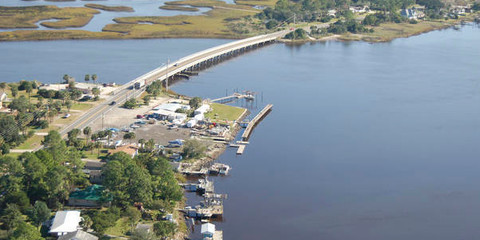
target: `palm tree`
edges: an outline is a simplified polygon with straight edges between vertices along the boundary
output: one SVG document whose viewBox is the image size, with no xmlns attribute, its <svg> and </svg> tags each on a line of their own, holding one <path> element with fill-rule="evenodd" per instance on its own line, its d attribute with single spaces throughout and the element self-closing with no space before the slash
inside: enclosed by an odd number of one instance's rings
<svg viewBox="0 0 480 240">
<path fill-rule="evenodd" d="M 91 127 L 88 126 L 83 129 L 83 133 L 86 137 L 85 139 L 87 144 L 89 138 L 92 131 Z"/>
<path fill-rule="evenodd" d="M 70 76 L 68 74 L 64 74 L 63 79 L 65 82 L 63 83 L 68 83 L 68 82 L 70 78 Z"/>
<path fill-rule="evenodd" d="M 90 75 L 88 74 L 86 74 L 84 79 L 86 83 L 87 82 L 90 80 Z"/>
<path fill-rule="evenodd" d="M 97 76 L 96 74 L 92 74 L 91 78 L 94 82 L 94 84 L 96 84 Z"/>
<path fill-rule="evenodd" d="M 111 130 L 107 130 L 108 144 L 110 144 L 110 138 L 112 137 L 113 133 L 113 131 Z"/>
</svg>

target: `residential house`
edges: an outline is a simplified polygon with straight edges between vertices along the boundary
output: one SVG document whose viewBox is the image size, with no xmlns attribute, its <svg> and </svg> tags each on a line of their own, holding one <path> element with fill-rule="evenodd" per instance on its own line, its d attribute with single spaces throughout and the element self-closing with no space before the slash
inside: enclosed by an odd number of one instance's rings
<svg viewBox="0 0 480 240">
<path fill-rule="evenodd" d="M 103 180 L 102 173 L 102 169 L 105 164 L 105 162 L 86 160 L 88 161 L 83 161 L 85 162 L 85 166 L 84 167 L 83 172 L 89 176 L 89 179 L 91 183 L 96 184 L 101 184 Z"/>
<path fill-rule="evenodd" d="M 102 185 L 99 185 L 95 184 L 88 187 L 83 190 L 78 190 L 71 193 L 70 193 L 68 201 L 68 205 L 71 206 L 94 207 L 101 207 L 102 203 L 102 201 L 109 202 L 113 199 L 111 197 L 105 198 L 103 198 L 103 193 L 105 189 Z"/>
<path fill-rule="evenodd" d="M 77 231 L 69 233 L 65 235 L 59 237 L 58 240 L 98 240 L 98 237 L 88 233 L 81 230 L 77 230 Z"/>
<path fill-rule="evenodd" d="M 402 9 L 401 12 L 401 16 L 409 19 L 417 19 L 418 17 L 417 18 L 417 13 L 416 9 L 412 8 L 408 8 L 410 9 Z"/>
<path fill-rule="evenodd" d="M 365 13 L 369 11 L 370 10 L 368 6 L 351 6 L 353 7 L 349 7 L 349 10 L 353 12 L 354 13 Z"/>
<path fill-rule="evenodd" d="M 133 158 L 137 155 L 138 155 L 138 147 L 137 147 L 133 145 L 123 145 L 125 146 L 120 146 L 115 149 L 113 149 L 109 150 L 109 155 L 119 152 L 124 152 L 129 155 Z"/>
<path fill-rule="evenodd" d="M 1 90 L 0 93 L 0 110 L 3 106 L 3 102 L 7 99 L 7 95 L 5 91 L 3 90 Z"/>
<path fill-rule="evenodd" d="M 50 228 L 49 234 L 56 236 L 62 236 L 72 232 L 74 232 L 81 229 L 80 225 L 78 224 L 80 223 L 82 219 L 80 216 L 80 211 L 76 210 L 70 210 L 68 211 L 58 211 L 55 216 L 52 222 L 52 224 Z"/>
</svg>

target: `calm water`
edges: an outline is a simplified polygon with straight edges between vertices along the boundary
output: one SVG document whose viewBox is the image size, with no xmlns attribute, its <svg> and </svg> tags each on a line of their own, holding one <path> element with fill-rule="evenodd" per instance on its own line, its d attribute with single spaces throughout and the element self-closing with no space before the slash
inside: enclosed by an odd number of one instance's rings
<svg viewBox="0 0 480 240">
<path fill-rule="evenodd" d="M 110 6 L 128 6 L 134 8 L 134 12 L 117 12 L 98 10 L 101 14 L 96 14 L 88 24 L 83 27 L 77 28 L 65 28 L 68 29 L 77 29 L 100 32 L 105 25 L 114 23 L 113 19 L 121 17 L 146 16 L 164 16 L 187 15 L 200 15 L 210 10 L 210 8 L 198 7 L 199 11 L 195 12 L 168 10 L 159 9 L 159 7 L 165 5 L 163 4 L 169 0 L 97 0 L 80 1 L 80 0 L 64 2 L 55 2 L 40 0 L 33 1 L 11 0 L 0 0 L 0 6 L 27 6 L 50 5 L 55 5 L 59 7 L 82 7 L 86 4 L 98 4 Z M 38 30 L 50 29 L 38 24 L 36 25 L 39 26 Z M 0 29 L 0 31 L 13 31 L 10 29 Z"/>
<path fill-rule="evenodd" d="M 268 103 L 274 103 L 274 110 L 256 129 L 243 156 L 237 157 L 231 149 L 220 160 L 233 166 L 231 177 L 215 178 L 217 192 L 230 194 L 225 203 L 224 222 L 217 225 L 224 233 L 224 239 L 321 239 L 330 240 L 361 239 L 371 240 L 398 239 L 477 239 L 480 233 L 480 156 L 480 47 L 477 43 L 480 38 L 480 29 L 466 26 L 461 31 L 445 30 L 382 44 L 328 42 L 293 46 L 278 44 L 248 54 L 208 70 L 195 79 L 175 86 L 175 90 L 190 95 L 199 95 L 203 97 L 221 96 L 235 88 L 263 92 L 264 102 L 258 104 L 260 109 Z"/>
<path fill-rule="evenodd" d="M 224 239 L 313 239 L 334 240 L 357 239 L 375 240 L 436 239 L 477 239 L 480 234 L 477 224 L 480 220 L 480 64 L 479 28 L 467 26 L 458 31 L 444 30 L 382 44 L 328 42 L 291 46 L 275 44 L 233 59 L 202 72 L 199 76 L 175 85 L 174 89 L 183 94 L 213 98 L 222 96 L 234 89 L 258 91 L 258 102 L 253 105 L 259 109 L 268 103 L 274 103 L 274 110 L 255 130 L 244 155 L 236 156 L 231 148 L 219 159 L 233 167 L 230 177 L 214 178 L 217 192 L 227 194 L 224 221 L 216 225 L 224 231 Z M 100 78 L 110 81 L 125 82 L 158 65 L 168 57 L 175 59 L 197 50 L 225 42 L 221 40 L 132 40 L 128 41 L 73 41 L 0 43 L 0 80 L 15 81 L 24 78 L 55 82 L 60 80 L 64 73 L 70 73 L 81 80 L 84 73 L 98 73 Z"/>
</svg>

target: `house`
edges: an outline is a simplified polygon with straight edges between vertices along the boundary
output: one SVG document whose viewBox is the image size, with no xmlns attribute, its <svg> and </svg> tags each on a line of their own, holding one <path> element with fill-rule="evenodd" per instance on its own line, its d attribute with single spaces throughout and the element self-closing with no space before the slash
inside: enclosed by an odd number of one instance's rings
<svg viewBox="0 0 480 240">
<path fill-rule="evenodd" d="M 109 150 L 108 153 L 110 155 L 119 152 L 123 152 L 129 155 L 133 158 L 137 155 L 138 155 L 138 147 L 137 147 L 133 145 L 123 145 L 125 146 L 120 146 L 115 149 Z"/>
<path fill-rule="evenodd" d="M 194 111 L 194 115 L 203 114 L 204 114 L 211 110 L 210 105 L 206 104 L 204 104 L 198 108 Z"/>
<path fill-rule="evenodd" d="M 207 239 L 212 239 L 215 233 L 215 225 L 211 223 L 206 223 L 201 225 L 201 231 L 202 237 L 204 240 Z"/>
<path fill-rule="evenodd" d="M 412 8 L 408 9 L 402 9 L 401 12 L 401 16 L 409 19 L 417 19 L 417 13 L 416 9 Z"/>
<path fill-rule="evenodd" d="M 333 9 L 329 9 L 331 10 L 328 10 L 327 15 L 330 16 L 335 17 L 337 13 L 337 10 Z"/>
<path fill-rule="evenodd" d="M 94 207 L 101 207 L 102 201 L 103 200 L 107 202 L 109 202 L 113 199 L 110 197 L 106 198 L 102 198 L 105 188 L 101 185 L 100 185 L 95 184 L 88 187 L 83 190 L 78 190 L 71 193 L 70 193 L 68 201 L 68 205 L 71 206 Z"/>
<path fill-rule="evenodd" d="M 82 219 L 80 216 L 80 211 L 76 210 L 71 210 L 67 211 L 58 211 L 55 216 L 52 222 L 52 224 L 50 228 L 49 234 L 56 236 L 62 236 L 72 232 L 76 232 L 76 231 L 81 229 L 80 225 L 78 224 L 80 223 Z"/>
<path fill-rule="evenodd" d="M 456 6 L 452 6 L 451 8 L 451 12 L 458 15 L 465 15 L 466 13 L 470 13 L 471 11 L 471 7 L 469 6 L 462 6 L 458 5 Z"/>
<path fill-rule="evenodd" d="M 5 91 L 3 90 L 1 90 L 0 93 L 0 110 L 3 106 L 3 102 L 7 99 L 7 95 Z"/>
<path fill-rule="evenodd" d="M 96 184 L 101 184 L 103 180 L 102 173 L 102 169 L 105 164 L 105 162 L 96 161 L 86 160 L 88 161 L 83 161 L 85 162 L 85 166 L 84 167 L 83 172 L 89 176 L 89 179 L 91 183 Z"/>
<path fill-rule="evenodd" d="M 149 114 L 158 119 L 161 120 L 168 120 L 170 121 L 177 120 L 177 119 L 182 121 L 186 119 L 187 118 L 187 114 L 183 113 L 178 113 L 176 112 L 163 109 L 158 109 L 154 111 Z"/>
<path fill-rule="evenodd" d="M 59 237 L 58 240 L 98 240 L 98 237 L 88 233 L 81 230 L 77 230 L 77 231 L 69 233 L 65 235 Z"/>
<path fill-rule="evenodd" d="M 354 7 L 349 7 L 349 10 L 353 12 L 354 13 L 365 13 L 369 11 L 369 10 L 368 6 L 352 6 Z"/>
</svg>

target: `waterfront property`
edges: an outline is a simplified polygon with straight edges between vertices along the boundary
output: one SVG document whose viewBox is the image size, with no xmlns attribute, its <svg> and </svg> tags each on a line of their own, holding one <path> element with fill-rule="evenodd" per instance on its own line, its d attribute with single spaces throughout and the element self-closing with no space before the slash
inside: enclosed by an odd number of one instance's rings
<svg viewBox="0 0 480 240">
<path fill-rule="evenodd" d="M 68 206 L 87 207 L 101 207 L 102 204 L 109 203 L 113 198 L 109 197 L 102 196 L 105 189 L 103 186 L 95 184 L 92 185 L 87 187 L 83 190 L 78 190 L 70 193 L 68 201 Z"/>
</svg>

